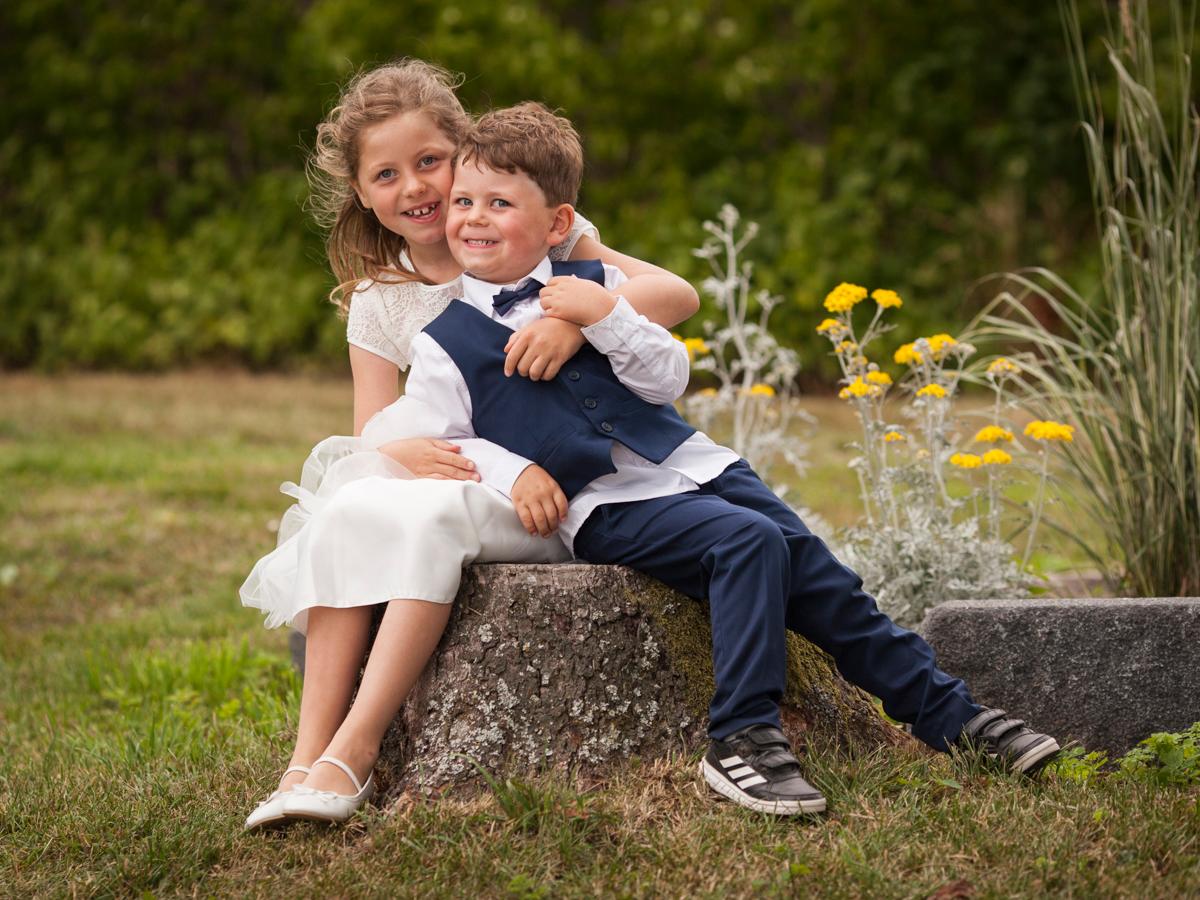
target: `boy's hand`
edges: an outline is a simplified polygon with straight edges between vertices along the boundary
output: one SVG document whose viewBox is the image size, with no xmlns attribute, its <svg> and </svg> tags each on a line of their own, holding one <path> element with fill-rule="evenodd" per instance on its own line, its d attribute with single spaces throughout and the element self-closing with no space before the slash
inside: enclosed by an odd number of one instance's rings
<svg viewBox="0 0 1200 900">
<path fill-rule="evenodd" d="M 511 498 L 515 509 L 525 529 L 532 535 L 539 535 L 545 538 L 550 537 L 568 513 L 568 504 L 565 495 L 553 477 L 537 464 L 530 464 L 518 477 L 513 486 Z"/>
<path fill-rule="evenodd" d="M 552 278 L 539 294 L 541 305 L 547 316 L 573 322 L 582 327 L 590 326 L 608 316 L 616 305 L 616 298 L 601 285 L 588 279 L 581 279 L 574 276 L 557 276 Z"/>
<path fill-rule="evenodd" d="M 414 438 L 395 441 L 382 445 L 378 450 L 397 462 L 419 478 L 428 478 L 446 480 L 464 480 L 481 481 L 473 462 L 461 456 L 461 447 L 443 440 L 426 438 Z"/>
<path fill-rule="evenodd" d="M 585 341 L 579 326 L 556 318 L 542 318 L 514 332 L 504 348 L 507 355 L 504 368 L 505 377 L 510 376 L 514 371 L 533 380 L 551 380 L 556 376 L 562 365 L 580 349 Z"/>
</svg>

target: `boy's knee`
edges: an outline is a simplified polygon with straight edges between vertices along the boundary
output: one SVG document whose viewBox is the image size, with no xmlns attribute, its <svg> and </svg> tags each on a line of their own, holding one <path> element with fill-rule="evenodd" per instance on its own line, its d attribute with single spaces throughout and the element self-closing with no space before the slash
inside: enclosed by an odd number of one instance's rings
<svg viewBox="0 0 1200 900">
<path fill-rule="evenodd" d="M 748 511 L 740 518 L 725 540 L 721 541 L 717 549 L 735 553 L 750 553 L 760 556 L 786 558 L 788 552 L 787 541 L 778 526 L 768 518 L 756 512 Z"/>
</svg>

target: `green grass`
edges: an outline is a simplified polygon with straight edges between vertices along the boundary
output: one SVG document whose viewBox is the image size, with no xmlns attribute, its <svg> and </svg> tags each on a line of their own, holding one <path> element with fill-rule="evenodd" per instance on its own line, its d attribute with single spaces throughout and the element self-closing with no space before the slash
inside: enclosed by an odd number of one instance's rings
<svg viewBox="0 0 1200 900">
<path fill-rule="evenodd" d="M 208 373 L 154 377 L 0 377 L 0 789 L 0 896 L 664 896 L 923 897 L 960 881 L 978 896 L 1185 896 L 1200 893 L 1200 789 L 1097 776 L 1082 782 L 1059 776 L 1033 784 L 988 771 L 975 760 L 892 753 L 854 759 L 810 747 L 805 770 L 830 798 L 830 815 L 810 821 L 776 821 L 716 802 L 697 786 L 694 758 L 634 762 L 600 785 L 555 774 L 497 786 L 497 792 L 370 811 L 343 830 L 301 826 L 283 834 L 243 835 L 240 821 L 270 788 L 291 748 L 300 686 L 287 661 L 286 634 L 263 630 L 258 613 L 239 608 L 235 592 L 251 563 L 274 542 L 269 526 L 287 505 L 275 486 L 295 474 L 311 442 L 346 426 L 350 386 L 343 381 Z M 853 437 L 835 404 L 817 410 L 824 424 L 807 502 L 835 522 L 853 515 L 853 482 L 840 472 L 841 445 Z"/>
</svg>

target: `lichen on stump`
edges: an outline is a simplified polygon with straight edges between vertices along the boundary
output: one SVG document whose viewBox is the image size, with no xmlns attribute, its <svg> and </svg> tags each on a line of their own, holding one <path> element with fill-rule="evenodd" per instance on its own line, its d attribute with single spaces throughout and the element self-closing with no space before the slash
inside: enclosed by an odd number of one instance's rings
<svg viewBox="0 0 1200 900">
<path fill-rule="evenodd" d="M 466 571 L 444 638 L 385 741 L 379 764 L 395 792 L 407 789 L 426 791 L 476 779 L 475 760 L 487 771 L 509 774 L 553 768 L 598 773 L 631 757 L 653 758 L 671 750 L 701 747 L 707 707 L 713 688 L 708 607 L 625 567 L 578 565 L 500 565 L 473 566 Z M 810 737 L 853 751 L 911 743 L 911 739 L 880 716 L 869 696 L 840 679 L 829 656 L 795 635 L 788 635 L 789 671 L 783 713 L 784 728 L 798 745 Z"/>
</svg>

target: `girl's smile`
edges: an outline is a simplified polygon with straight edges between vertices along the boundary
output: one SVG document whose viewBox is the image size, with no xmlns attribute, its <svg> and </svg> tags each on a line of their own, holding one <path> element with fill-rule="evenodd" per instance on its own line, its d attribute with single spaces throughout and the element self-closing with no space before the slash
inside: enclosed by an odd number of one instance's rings
<svg viewBox="0 0 1200 900">
<path fill-rule="evenodd" d="M 440 216 L 440 212 L 443 207 L 442 203 L 439 201 L 433 203 L 421 206 L 407 211 L 401 214 L 412 220 L 423 224 L 437 220 Z"/>
</svg>

